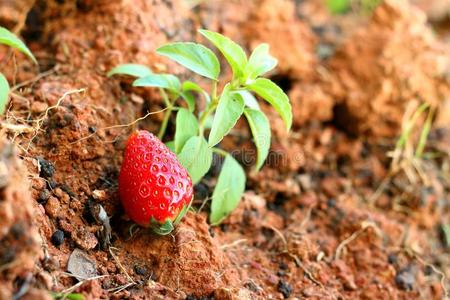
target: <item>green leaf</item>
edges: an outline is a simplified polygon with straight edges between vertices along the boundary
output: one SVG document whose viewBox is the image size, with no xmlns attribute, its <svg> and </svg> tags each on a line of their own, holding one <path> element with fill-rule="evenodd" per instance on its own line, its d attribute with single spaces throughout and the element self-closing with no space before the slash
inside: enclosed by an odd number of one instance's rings
<svg viewBox="0 0 450 300">
<path fill-rule="evenodd" d="M 268 155 L 271 142 L 271 136 L 270 125 L 269 121 L 263 112 L 253 109 L 247 108 L 243 111 L 248 121 L 254 140 L 257 150 L 257 159 L 255 168 L 258 170 L 260 169 Z"/>
<path fill-rule="evenodd" d="M 250 108 L 257 110 L 260 110 L 260 107 L 257 101 L 257 100 L 253 94 L 246 90 L 236 90 L 238 91 L 233 91 L 233 93 L 237 93 L 241 95 L 241 96 L 244 100 L 245 105 Z"/>
<path fill-rule="evenodd" d="M 207 39 L 216 47 L 217 47 L 222 54 L 226 59 L 230 65 L 232 69 L 235 78 L 239 78 L 243 75 L 245 67 L 247 63 L 247 58 L 245 53 L 243 49 L 237 44 L 229 38 L 218 33 L 206 30 L 200 29 L 199 32 L 201 34 Z"/>
<path fill-rule="evenodd" d="M 211 130 L 209 135 L 208 144 L 212 147 L 221 141 L 226 134 L 233 128 L 238 120 L 242 114 L 244 109 L 244 99 L 238 94 L 229 92 L 229 84 L 224 89 L 224 90 L 219 100 L 219 102 L 214 118 Z"/>
<path fill-rule="evenodd" d="M 50 292 L 53 299 L 60 299 L 77 300 L 83 300 L 85 299 L 83 295 L 84 294 L 78 293 L 73 293 L 65 294 L 61 292 L 58 293 L 54 292 Z"/>
<path fill-rule="evenodd" d="M 187 141 L 178 156 L 181 163 L 187 170 L 192 180 L 193 184 L 197 184 L 208 171 L 211 165 L 212 161 L 212 151 L 204 137 L 194 136 Z"/>
<path fill-rule="evenodd" d="M 247 78 L 252 80 L 268 72 L 274 68 L 278 63 L 276 59 L 269 54 L 269 44 L 261 44 L 255 48 L 250 57 L 247 65 L 245 69 L 245 74 Z"/>
<path fill-rule="evenodd" d="M 199 128 L 197 120 L 193 114 L 184 108 L 180 108 L 177 114 L 176 119 L 176 129 L 174 141 L 175 145 L 175 153 L 179 153 L 185 144 L 187 140 L 193 136 L 197 135 Z"/>
<path fill-rule="evenodd" d="M 192 112 L 195 110 L 195 98 L 193 94 L 189 91 L 184 91 L 180 94 L 183 99 L 184 99 L 188 106 L 189 111 Z"/>
<path fill-rule="evenodd" d="M 175 148 L 175 144 L 173 140 L 171 141 L 169 141 L 164 144 L 170 149 L 168 150 L 170 150 L 175 153 L 176 153 Z"/>
<path fill-rule="evenodd" d="M 209 94 L 202 88 L 197 84 L 191 81 L 184 81 L 182 85 L 182 90 L 185 91 L 193 91 L 202 94 L 208 104 L 211 101 L 210 98 Z"/>
<path fill-rule="evenodd" d="M 24 43 L 15 35 L 11 32 L 5 28 L 0 26 L 0 44 L 4 44 L 14 48 L 25 54 L 36 64 L 37 64 L 37 60 L 36 59 L 32 53 Z"/>
<path fill-rule="evenodd" d="M 8 102 L 9 96 L 9 90 L 10 90 L 8 82 L 4 75 L 1 72 L 0 75 L 0 115 L 3 115 L 5 111 Z"/>
<path fill-rule="evenodd" d="M 66 299 L 71 300 L 83 300 L 85 299 L 83 295 L 79 293 L 71 293 L 66 296 Z"/>
<path fill-rule="evenodd" d="M 190 42 L 180 42 L 176 43 L 168 44 L 157 49 L 157 53 L 167 57 L 175 61 L 194 72 L 210 79 L 217 80 L 220 72 L 220 64 L 218 59 L 212 51 L 206 47 L 202 45 Z"/>
<path fill-rule="evenodd" d="M 341 14 L 347 12 L 349 9 L 350 11 L 351 5 L 350 0 L 326 0 L 326 5 L 329 11 L 334 14 Z"/>
<path fill-rule="evenodd" d="M 146 66 L 138 64 L 123 64 L 114 68 L 109 72 L 107 74 L 108 78 L 114 75 L 127 75 L 140 78 L 148 76 L 153 74 L 153 72 Z"/>
<path fill-rule="evenodd" d="M 181 84 L 179 80 L 176 76 L 169 74 L 152 74 L 138 79 L 133 82 L 133 86 L 144 87 L 158 87 L 167 89 L 178 94 L 181 88 Z"/>
<path fill-rule="evenodd" d="M 245 188 L 246 177 L 243 169 L 240 165 L 231 155 L 226 155 L 224 163 L 212 196 L 211 211 L 209 218 L 211 224 L 215 225 L 220 223 L 231 212 L 237 207 Z"/>
<path fill-rule="evenodd" d="M 270 80 L 265 78 L 259 78 L 247 85 L 248 89 L 254 92 L 271 104 L 280 115 L 286 125 L 287 130 L 289 130 L 292 124 L 292 111 L 288 96 L 283 92 L 283 90 Z"/>
</svg>

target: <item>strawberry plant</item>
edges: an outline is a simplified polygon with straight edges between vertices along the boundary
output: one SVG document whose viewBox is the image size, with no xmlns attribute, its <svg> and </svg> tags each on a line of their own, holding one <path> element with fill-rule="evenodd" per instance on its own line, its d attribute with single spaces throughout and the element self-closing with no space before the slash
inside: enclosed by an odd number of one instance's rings
<svg viewBox="0 0 450 300">
<path fill-rule="evenodd" d="M 31 52 L 23 42 L 7 29 L 0 26 L 0 44 L 3 44 L 9 46 L 18 50 L 25 54 L 37 64 L 37 62 L 35 58 Z M 9 84 L 4 75 L 0 72 L 0 115 L 4 114 L 9 97 L 9 93 L 10 89 Z"/>
<path fill-rule="evenodd" d="M 292 119 L 291 106 L 287 95 L 272 81 L 261 76 L 277 66 L 277 60 L 269 54 L 269 45 L 262 44 L 255 48 L 249 58 L 241 47 L 230 39 L 218 33 L 206 30 L 199 30 L 199 33 L 212 43 L 221 53 L 229 64 L 233 75 L 230 81 L 222 83 L 219 88 L 220 62 L 212 50 L 200 44 L 189 42 L 179 42 L 167 44 L 157 49 L 157 53 L 176 62 L 211 81 L 210 91 L 205 90 L 195 82 L 189 80 L 182 82 L 173 74 L 155 74 L 148 67 L 135 64 L 126 64 L 118 66 L 109 72 L 109 76 L 119 74 L 137 77 L 132 86 L 158 88 L 166 106 L 165 114 L 158 135 L 158 139 L 163 139 L 171 113 L 176 112 L 176 127 L 174 139 L 166 144 L 177 156 L 182 165 L 186 168 L 194 184 L 198 183 L 209 170 L 212 162 L 213 152 L 225 158 L 212 196 L 211 211 L 209 218 L 212 224 L 218 224 L 237 206 L 245 188 L 246 177 L 243 168 L 232 155 L 217 147 L 220 142 L 230 131 L 242 115 L 246 118 L 253 136 L 257 151 L 255 170 L 260 170 L 269 152 L 271 136 L 269 121 L 260 108 L 255 95 L 266 101 L 276 110 L 283 120 L 288 131 L 291 127 Z M 201 109 L 197 106 L 196 95 L 204 99 L 205 107 Z"/>
</svg>

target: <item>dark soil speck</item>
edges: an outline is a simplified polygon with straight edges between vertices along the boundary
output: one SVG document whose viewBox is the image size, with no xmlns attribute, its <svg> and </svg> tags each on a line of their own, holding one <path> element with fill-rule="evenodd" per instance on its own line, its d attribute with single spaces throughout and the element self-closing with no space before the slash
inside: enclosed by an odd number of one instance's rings
<svg viewBox="0 0 450 300">
<path fill-rule="evenodd" d="M 287 298 L 291 295 L 292 291 L 292 287 L 291 286 L 288 282 L 281 280 L 278 283 L 278 291 L 285 297 L 283 298 Z"/>
<path fill-rule="evenodd" d="M 52 242 L 55 246 L 59 246 L 64 243 L 64 232 L 60 230 L 57 230 L 52 234 L 51 239 Z"/>
<path fill-rule="evenodd" d="M 53 163 L 40 157 L 38 160 L 40 167 L 40 176 L 44 178 L 51 178 L 53 175 L 55 171 L 55 167 L 54 167 Z"/>
</svg>

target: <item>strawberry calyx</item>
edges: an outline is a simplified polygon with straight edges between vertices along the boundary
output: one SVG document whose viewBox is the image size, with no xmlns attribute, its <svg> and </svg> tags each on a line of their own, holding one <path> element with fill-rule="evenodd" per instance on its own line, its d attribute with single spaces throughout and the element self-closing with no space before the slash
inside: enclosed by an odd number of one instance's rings
<svg viewBox="0 0 450 300">
<path fill-rule="evenodd" d="M 162 235 L 167 235 L 171 233 L 175 227 L 181 220 L 190 208 L 191 201 L 188 205 L 184 205 L 174 220 L 170 219 L 170 218 L 165 220 L 164 222 L 161 222 L 157 221 L 153 216 L 150 221 L 149 227 L 155 234 Z"/>
</svg>

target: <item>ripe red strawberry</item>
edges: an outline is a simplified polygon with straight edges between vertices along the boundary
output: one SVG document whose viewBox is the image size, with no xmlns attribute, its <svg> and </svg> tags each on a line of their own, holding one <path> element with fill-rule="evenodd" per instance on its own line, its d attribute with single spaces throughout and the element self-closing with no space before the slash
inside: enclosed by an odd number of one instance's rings
<svg viewBox="0 0 450 300">
<path fill-rule="evenodd" d="M 141 130 L 132 134 L 128 140 L 119 177 L 119 194 L 123 207 L 130 218 L 140 225 L 151 228 L 159 234 L 167 234 L 171 232 L 174 224 L 178 223 L 185 214 L 191 203 L 193 196 L 192 182 L 186 170 L 180 163 L 175 154 L 168 149 L 160 140 L 151 133 Z"/>
</svg>

